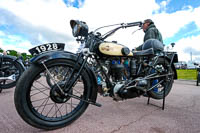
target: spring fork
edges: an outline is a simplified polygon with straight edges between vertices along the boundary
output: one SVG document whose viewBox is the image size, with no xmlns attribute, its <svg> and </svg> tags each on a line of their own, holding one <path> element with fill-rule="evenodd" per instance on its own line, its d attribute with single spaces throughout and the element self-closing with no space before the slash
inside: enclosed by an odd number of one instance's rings
<svg viewBox="0 0 200 133">
<path fill-rule="evenodd" d="M 94 105 L 98 107 L 101 107 L 102 105 L 96 102 L 95 102 L 88 100 L 82 99 L 82 98 L 72 94 L 66 93 L 62 90 L 60 86 L 57 84 L 55 80 L 52 76 L 48 69 L 44 63 L 43 61 L 42 63 L 43 65 L 47 71 L 47 73 L 48 73 L 50 77 L 57 86 L 62 94 L 62 95 L 69 96 L 78 100 L 80 100 L 87 103 Z M 80 71 L 84 68 L 83 67 L 87 60 L 85 60 L 80 70 L 79 71 L 80 74 L 82 72 Z M 77 75 L 74 81 L 76 81 L 76 80 L 78 77 Z M 73 86 L 73 83 L 70 85 Z"/>
<path fill-rule="evenodd" d="M 78 78 L 80 75 L 80 74 L 82 71 L 87 61 L 88 57 L 87 55 L 81 66 L 78 72 L 75 76 L 73 79 L 73 77 L 75 73 L 75 69 L 78 65 L 78 61 L 81 55 L 80 54 L 77 60 L 73 70 L 68 80 L 69 81 L 65 83 L 64 88 L 64 89 L 68 88 L 72 88 L 75 82 Z M 66 74 L 65 78 L 65 80 L 67 76 Z M 71 81 L 69 80 L 74 79 Z"/>
<path fill-rule="evenodd" d="M 46 70 L 51 79 L 53 80 L 54 84 L 56 84 L 63 96 L 64 95 L 65 95 L 64 91 L 62 90 L 55 80 L 52 76 L 50 72 L 44 62 L 42 62 L 42 63 Z"/>
</svg>

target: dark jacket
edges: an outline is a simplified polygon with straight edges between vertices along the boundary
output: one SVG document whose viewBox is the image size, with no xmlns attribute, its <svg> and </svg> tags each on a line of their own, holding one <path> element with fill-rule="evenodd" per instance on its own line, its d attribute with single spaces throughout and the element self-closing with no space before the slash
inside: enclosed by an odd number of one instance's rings
<svg viewBox="0 0 200 133">
<path fill-rule="evenodd" d="M 149 39 L 156 39 L 163 43 L 162 36 L 160 32 L 158 30 L 154 24 L 150 24 L 147 29 L 146 29 L 144 38 L 144 42 Z"/>
<path fill-rule="evenodd" d="M 149 39 L 156 39 L 163 43 L 162 36 L 161 34 L 154 24 L 150 24 L 146 30 L 147 31 L 143 31 L 145 32 L 144 38 L 144 42 L 148 40 Z M 140 45 L 140 46 L 135 49 L 137 50 L 142 50 L 142 45 Z"/>
</svg>

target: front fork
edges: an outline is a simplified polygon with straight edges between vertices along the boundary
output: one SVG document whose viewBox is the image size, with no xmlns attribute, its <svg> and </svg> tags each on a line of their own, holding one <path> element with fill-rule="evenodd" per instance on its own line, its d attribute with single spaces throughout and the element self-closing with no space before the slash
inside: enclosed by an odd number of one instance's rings
<svg viewBox="0 0 200 133">
<path fill-rule="evenodd" d="M 100 107 L 101 107 L 101 104 L 98 103 L 93 101 L 83 99 L 82 97 L 79 97 L 75 95 L 69 93 L 67 92 L 71 92 L 71 90 L 78 79 L 81 73 L 87 62 L 88 56 L 84 56 L 87 57 L 81 62 L 81 66 L 79 68 L 79 65 L 78 65 L 80 61 L 79 61 L 83 55 L 81 52 L 78 56 L 78 57 L 74 66 L 74 68 L 67 81 L 64 85 L 64 89 L 61 88 L 51 75 L 51 74 L 48 69 L 44 63 L 43 61 L 42 63 L 43 65 L 47 71 L 48 74 L 53 81 L 55 85 L 56 84 L 59 89 L 61 93 L 61 95 L 65 96 L 69 96 L 75 99 L 82 100 L 80 101 L 86 102 L 93 105 Z M 64 79 L 67 79 L 68 75 L 65 75 Z M 77 74 L 76 75 L 76 70 L 79 70 Z"/>
<path fill-rule="evenodd" d="M 65 95 L 65 93 L 70 91 L 75 83 L 76 81 L 79 77 L 87 61 L 88 57 L 85 58 L 85 61 L 84 59 L 82 63 L 81 61 L 81 65 L 79 69 L 78 67 L 80 66 L 78 64 L 81 57 L 82 57 L 82 53 L 81 52 L 78 56 L 78 57 L 74 66 L 74 68 L 67 81 L 66 83 L 65 81 L 64 88 L 65 89 L 61 89 L 60 87 L 52 76 L 50 72 L 44 62 L 42 62 L 42 63 L 45 68 L 47 72 L 47 73 L 50 77 L 54 83 L 55 84 L 57 85 L 62 95 Z M 68 76 L 66 72 L 66 74 L 64 78 L 66 80 Z M 77 74 L 76 75 L 76 70 L 79 70 Z"/>
<path fill-rule="evenodd" d="M 79 62 L 80 59 L 83 55 L 81 52 L 78 57 L 74 66 L 74 68 L 71 74 L 68 79 L 69 80 L 65 83 L 64 87 L 64 91 L 70 91 L 75 83 L 79 77 L 82 71 L 85 66 L 85 65 L 87 62 L 88 56 L 86 56 L 86 57 L 81 63 L 80 69 L 79 67 L 78 69 L 79 65 L 78 66 Z M 64 79 L 67 79 L 68 76 L 66 74 Z M 79 70 L 77 74 L 76 73 L 76 69 Z"/>
</svg>

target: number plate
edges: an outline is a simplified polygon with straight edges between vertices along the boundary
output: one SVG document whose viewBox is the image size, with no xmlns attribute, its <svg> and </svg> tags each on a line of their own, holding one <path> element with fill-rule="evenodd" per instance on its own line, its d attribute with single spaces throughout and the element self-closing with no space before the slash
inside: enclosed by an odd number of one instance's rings
<svg viewBox="0 0 200 133">
<path fill-rule="evenodd" d="M 34 55 L 33 56 L 49 51 L 51 51 L 64 50 L 65 44 L 63 43 L 49 43 L 47 44 L 43 44 L 33 48 L 28 51 L 32 54 L 30 55 Z"/>
</svg>

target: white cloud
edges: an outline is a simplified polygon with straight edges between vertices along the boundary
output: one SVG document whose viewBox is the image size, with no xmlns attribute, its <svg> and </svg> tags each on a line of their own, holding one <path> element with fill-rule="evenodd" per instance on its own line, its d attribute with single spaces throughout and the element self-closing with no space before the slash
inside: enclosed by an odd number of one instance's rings
<svg viewBox="0 0 200 133">
<path fill-rule="evenodd" d="M 200 16 L 199 11 L 200 13 L 200 6 L 199 8 L 183 10 L 175 12 L 170 14 L 165 12 L 163 12 L 159 14 L 155 14 L 153 17 L 157 26 L 163 35 L 164 38 L 167 38 L 172 37 L 182 28 L 186 25 L 192 22 L 195 22 L 200 29 Z"/>
<path fill-rule="evenodd" d="M 129 22 L 141 20 L 151 16 L 152 11 L 158 9 L 159 7 L 154 0 L 141 0 L 136 2 L 131 0 L 126 0 L 120 1 L 112 0 L 106 1 L 108 0 L 86 0 L 83 7 L 79 9 L 71 7 L 66 7 L 62 0 L 47 0 L 49 1 L 41 0 L 36 0 L 32 1 L 28 0 L 22 0 L 18 1 L 12 0 L 7 0 L 6 2 L 0 1 L 0 7 L 5 8 L 12 12 L 16 15 L 29 22 L 34 25 L 40 26 L 44 26 L 55 30 L 61 32 L 68 32 L 67 27 L 69 31 L 69 20 L 74 18 L 84 20 L 89 23 L 91 27 L 96 27 L 101 26 L 105 24 L 110 24 L 124 22 Z"/>
<path fill-rule="evenodd" d="M 22 0 L 18 1 L 14 0 L 8 0 L 4 1 L 0 1 L 0 8 L 8 10 L 17 16 L 24 20 L 28 22 L 35 27 L 42 27 L 58 33 L 64 34 L 68 35 L 72 37 L 71 33 L 71 29 L 69 23 L 70 19 L 77 19 L 81 20 L 86 21 L 89 26 L 90 30 L 97 28 L 104 25 L 126 22 L 140 21 L 148 18 L 152 18 L 158 28 L 161 32 L 164 38 L 172 37 L 182 28 L 187 24 L 194 22 L 200 29 L 200 7 L 193 9 L 192 7 L 179 11 L 170 14 L 165 12 L 164 7 L 171 1 L 169 0 L 164 1 L 159 4 L 156 3 L 155 0 L 141 0 L 137 1 L 131 0 L 85 0 L 84 5 L 79 9 L 72 7 L 67 7 L 62 0 Z M 143 40 L 144 33 L 141 31 L 135 32 L 133 36 L 131 33 L 137 28 L 133 28 L 129 29 L 123 29 L 109 40 L 116 40 L 121 43 L 131 48 L 135 47 L 141 44 Z M 184 57 L 189 60 L 188 56 L 184 53 L 182 48 L 189 46 L 197 48 L 195 44 L 200 44 L 200 40 L 196 37 L 189 37 L 191 38 L 180 39 L 175 47 L 179 46 L 181 49 L 176 49 L 180 55 L 180 60 Z M 48 42 L 42 33 L 38 32 L 37 36 L 40 41 L 44 42 Z M 66 43 L 69 44 L 69 47 L 75 45 L 74 50 L 78 45 L 71 40 L 70 41 L 66 39 Z M 164 11 L 156 14 L 151 13 L 157 11 L 163 9 Z"/>
<path fill-rule="evenodd" d="M 28 53 L 28 49 L 32 48 L 33 46 L 29 41 L 25 40 L 19 36 L 13 35 L 6 35 L 4 34 L 3 38 L 4 39 L 0 38 L 0 48 L 2 48 L 4 50 L 14 50 L 22 52 L 24 52 Z"/>
<path fill-rule="evenodd" d="M 57 30 L 60 32 L 65 32 L 64 25 L 66 26 L 66 20 L 65 16 L 70 13 L 68 12 L 67 14 L 65 4 L 60 0 L 47 0 L 49 1 L 43 0 L 22 0 L 18 1 L 12 0 L 7 0 L 6 2 L 4 1 L 0 1 L 0 7 L 4 8 L 12 12 L 17 16 L 20 17 L 35 26 L 40 26 L 47 27 L 51 29 Z"/>
<path fill-rule="evenodd" d="M 0 38 L 0 48 L 4 49 L 3 48 L 3 42 Z"/>
<path fill-rule="evenodd" d="M 161 11 L 162 10 L 166 11 L 164 10 L 166 10 L 166 6 L 170 3 L 171 0 L 165 0 L 167 1 L 162 1 L 160 4 Z"/>
<path fill-rule="evenodd" d="M 182 39 L 177 42 L 176 43 L 175 47 L 174 48 L 175 52 L 176 50 L 179 56 L 178 57 L 180 61 L 190 61 L 191 59 L 191 54 L 189 53 L 193 53 L 193 57 L 192 58 L 193 60 L 197 59 L 200 55 L 200 44 L 199 46 L 200 42 L 200 35 L 196 36 L 195 36 L 184 38 Z M 196 50 L 194 52 L 196 52 L 195 56 L 193 52 L 192 50 Z M 197 61 L 200 62 L 200 60 Z M 198 51 L 199 53 L 197 53 Z"/>
<path fill-rule="evenodd" d="M 4 50 L 13 50 L 23 53 L 24 52 L 30 54 L 28 51 L 28 49 L 32 48 L 33 46 L 34 45 L 30 44 L 31 43 L 27 41 L 21 42 L 17 45 L 18 46 L 11 44 L 4 44 L 0 39 L 0 47 Z"/>
<path fill-rule="evenodd" d="M 39 26 L 48 28 L 54 31 L 67 34 L 72 36 L 71 31 L 69 24 L 70 19 L 77 19 L 86 21 L 91 29 L 93 29 L 105 25 L 116 23 L 128 22 L 132 22 L 140 20 L 144 20 L 146 18 L 150 18 L 153 10 L 159 9 L 159 7 L 154 0 L 141 0 L 136 2 L 131 0 L 126 0 L 120 1 L 112 0 L 106 1 L 108 0 L 86 0 L 83 6 L 79 9 L 71 7 L 66 7 L 62 0 L 50 0 L 46 1 L 38 0 L 30 1 L 26 0 L 16 1 L 12 0 L 8 0 L 5 2 L 0 1 L 0 7 L 5 8 L 26 21 L 35 26 Z M 139 40 L 137 39 L 132 39 L 135 37 L 127 33 L 131 33 L 133 30 L 126 33 L 121 33 L 121 42 L 128 45 L 132 46 L 132 44 L 137 44 L 138 45 L 142 43 L 143 37 L 143 33 L 138 42 L 134 41 L 134 43 L 130 40 Z M 131 38 L 125 38 L 129 35 Z M 41 40 L 41 36 L 40 35 L 38 39 Z M 116 36 L 117 39 L 120 36 Z"/>
<path fill-rule="evenodd" d="M 2 31 L 0 31 L 0 36 L 4 36 L 6 34 Z"/>
<path fill-rule="evenodd" d="M 200 7 L 196 8 L 195 8 L 193 12 L 194 12 L 193 15 L 193 19 L 197 26 L 200 28 Z"/>
</svg>

